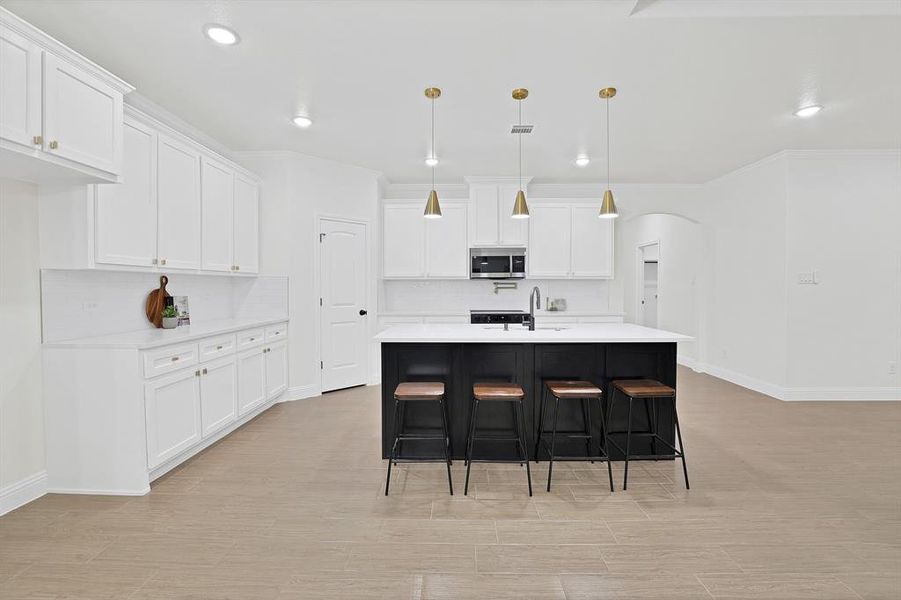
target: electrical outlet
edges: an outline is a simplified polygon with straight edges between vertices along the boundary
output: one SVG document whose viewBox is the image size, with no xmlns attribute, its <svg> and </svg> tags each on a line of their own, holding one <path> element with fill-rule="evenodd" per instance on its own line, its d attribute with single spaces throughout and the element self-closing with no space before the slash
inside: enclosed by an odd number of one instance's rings
<svg viewBox="0 0 901 600">
<path fill-rule="evenodd" d="M 83 311 L 85 312 L 89 312 L 96 311 L 98 307 L 98 306 L 97 302 L 86 302 L 84 303 L 83 304 Z"/>
<path fill-rule="evenodd" d="M 890 375 L 894 375 L 898 373 L 898 363 L 895 361 L 889 361 L 888 366 L 888 374 Z"/>
</svg>

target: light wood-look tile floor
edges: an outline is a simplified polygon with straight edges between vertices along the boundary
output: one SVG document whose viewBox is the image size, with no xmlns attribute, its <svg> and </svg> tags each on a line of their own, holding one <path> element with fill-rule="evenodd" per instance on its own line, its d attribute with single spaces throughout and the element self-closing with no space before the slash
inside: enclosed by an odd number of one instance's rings
<svg viewBox="0 0 901 600">
<path fill-rule="evenodd" d="M 462 497 L 463 465 L 455 462 L 456 496 L 449 498 L 442 464 L 399 466 L 388 498 L 383 495 L 385 464 L 379 457 L 379 388 L 360 388 L 277 406 L 154 484 L 149 496 L 132 498 L 50 495 L 0 518 L 0 598 L 135 599 L 194 598 L 198 599 L 511 598 L 633 598 L 898 599 L 901 591 L 901 403 L 784 403 L 684 369 L 679 371 L 679 397 L 692 489 L 684 490 L 679 464 L 664 462 L 635 464 L 628 492 L 609 493 L 603 464 L 570 463 L 557 466 L 553 493 L 543 492 L 544 465 L 534 468 L 535 496 L 529 499 L 520 466 L 475 465 L 470 497 Z M 621 488 L 622 468 L 615 465 L 616 484 Z"/>
</svg>

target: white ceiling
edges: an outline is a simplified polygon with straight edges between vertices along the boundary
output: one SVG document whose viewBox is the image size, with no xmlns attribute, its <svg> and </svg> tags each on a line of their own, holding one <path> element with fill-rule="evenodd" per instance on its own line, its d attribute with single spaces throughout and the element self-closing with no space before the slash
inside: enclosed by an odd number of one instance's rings
<svg viewBox="0 0 901 600">
<path fill-rule="evenodd" d="M 896 0 L 733 0 L 611 0 L 604 2 L 454 2 L 437 0 L 417 2 L 167 1 L 62 1 L 0 0 L 1 4 L 136 86 L 139 92 L 235 150 L 292 150 L 376 169 L 395 182 L 427 182 L 428 104 L 422 89 L 435 84 L 445 92 L 437 102 L 437 153 L 441 158 L 438 180 L 458 183 L 463 175 L 515 175 L 516 143 L 508 128 L 517 118 L 511 90 L 522 85 L 532 91 L 523 106 L 524 121 L 535 124 L 535 133 L 524 138 L 525 172 L 540 181 L 601 180 L 604 175 L 603 107 L 597 89 L 614 84 L 620 92 L 612 102 L 613 179 L 625 182 L 702 182 L 782 149 L 901 147 L 901 3 Z M 243 40 L 235 47 L 217 47 L 202 36 L 200 27 L 209 22 L 228 23 Z M 823 103 L 821 115 L 803 121 L 790 113 L 801 104 Z M 315 122 L 309 130 L 298 130 L 289 120 L 297 112 L 308 112 Z M 585 170 L 572 163 L 581 151 L 594 160 Z"/>
</svg>

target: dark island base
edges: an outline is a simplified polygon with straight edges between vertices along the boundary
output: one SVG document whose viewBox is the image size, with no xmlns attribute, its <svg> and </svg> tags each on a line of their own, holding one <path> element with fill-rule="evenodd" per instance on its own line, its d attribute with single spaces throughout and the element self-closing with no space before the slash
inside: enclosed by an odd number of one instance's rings
<svg viewBox="0 0 901 600">
<path fill-rule="evenodd" d="M 449 408 L 453 459 L 463 459 L 474 382 L 516 382 L 524 388 L 526 395 L 524 406 L 530 456 L 533 456 L 542 381 L 548 379 L 578 379 L 591 381 L 605 391 L 603 403 L 606 414 L 610 380 L 621 378 L 651 378 L 676 388 L 676 343 L 491 344 L 467 343 L 382 343 L 382 458 L 388 458 L 393 437 L 393 392 L 399 382 L 440 381 L 445 384 Z M 436 403 L 412 402 L 406 406 L 405 431 L 436 430 L 441 427 L 439 410 Z M 510 403 L 481 403 L 478 422 L 480 431 L 511 431 L 513 420 Z M 579 401 L 565 400 L 560 403 L 559 431 L 573 431 L 582 429 L 582 414 Z M 400 458 L 436 457 L 443 451 L 438 442 L 406 441 L 402 444 Z M 480 442 L 473 452 L 482 458 L 513 458 L 516 454 L 512 443 Z M 663 439 L 674 444 L 674 422 L 670 402 L 658 401 L 658 432 Z M 611 419 L 611 430 L 625 432 L 628 412 L 628 402 L 619 394 Z M 647 430 L 648 423 L 643 401 L 637 400 L 633 407 L 633 431 Z M 558 452 L 585 457 L 587 453 L 584 442 L 578 441 L 563 444 L 558 441 Z M 633 454 L 650 454 L 650 439 L 632 437 Z M 602 418 L 593 404 L 591 417 L 595 440 L 599 439 Z M 622 455 L 612 445 L 610 449 L 613 460 L 622 460 Z M 551 410 L 545 423 L 551 427 Z M 625 435 L 616 438 L 625 446 Z"/>
</svg>

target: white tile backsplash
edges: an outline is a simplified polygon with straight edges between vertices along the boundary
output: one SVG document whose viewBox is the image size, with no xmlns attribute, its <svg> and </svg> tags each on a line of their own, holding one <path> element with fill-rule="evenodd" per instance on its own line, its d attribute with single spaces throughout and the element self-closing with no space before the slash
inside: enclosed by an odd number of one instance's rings
<svg viewBox="0 0 901 600">
<path fill-rule="evenodd" d="M 145 317 L 144 309 L 147 293 L 159 287 L 159 274 L 154 273 L 95 270 L 60 270 L 44 269 L 41 275 L 43 341 L 57 341 L 140 330 L 152 327 Z M 167 289 L 171 296 L 188 295 L 192 322 L 199 323 L 237 317 L 288 317 L 288 283 L 286 277 L 244 277 L 167 273 L 169 280 Z"/>
<path fill-rule="evenodd" d="M 549 280 L 517 280 L 517 290 L 502 289 L 495 294 L 492 282 L 484 280 L 425 280 L 417 281 L 383 280 L 380 313 L 467 313 L 472 309 L 517 309 L 528 310 L 530 292 L 536 284 L 541 290 L 543 306 L 547 298 L 566 298 L 568 312 L 609 313 L 609 281 Z"/>
</svg>

